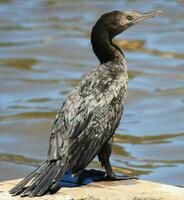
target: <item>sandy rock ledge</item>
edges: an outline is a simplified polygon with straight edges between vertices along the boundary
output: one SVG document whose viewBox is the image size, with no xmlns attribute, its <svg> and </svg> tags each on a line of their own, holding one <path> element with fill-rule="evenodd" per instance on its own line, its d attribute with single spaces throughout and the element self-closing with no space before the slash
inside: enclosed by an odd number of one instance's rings
<svg viewBox="0 0 184 200">
<path fill-rule="evenodd" d="M 184 188 L 181 188 L 173 186 L 156 183 L 147 181 L 139 180 L 126 180 L 128 181 L 105 182 L 92 183 L 88 185 L 78 187 L 66 188 L 68 187 L 62 188 L 56 193 L 51 195 L 46 195 L 42 197 L 37 197 L 33 199 L 35 200 L 92 200 L 184 200 Z M 21 180 L 9 180 L 11 181 L 0 182 L 0 200 L 27 200 L 32 199 L 27 197 L 23 198 L 19 197 L 12 197 L 8 192 L 12 187 Z"/>
</svg>

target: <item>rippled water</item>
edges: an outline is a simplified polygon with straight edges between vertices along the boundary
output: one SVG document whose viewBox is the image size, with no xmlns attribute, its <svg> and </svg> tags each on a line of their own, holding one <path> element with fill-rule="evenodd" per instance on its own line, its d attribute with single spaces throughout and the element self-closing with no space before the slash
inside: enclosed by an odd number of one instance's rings
<svg viewBox="0 0 184 200">
<path fill-rule="evenodd" d="M 32 0 L 28 1 L 22 0 L 0 0 L 0 180 L 12 179 L 25 176 L 45 159 L 47 152 L 51 126 L 57 110 L 67 93 L 82 79 L 83 75 L 99 64 L 92 52 L 89 38 L 91 28 L 98 17 L 103 13 L 114 9 L 131 10 L 137 10 L 145 12 L 157 9 L 165 10 L 165 16 L 160 17 L 146 21 L 128 30 L 118 37 L 119 41 L 128 61 L 130 75 L 128 99 L 125 110 L 123 119 L 117 131 L 113 148 L 112 163 L 117 171 L 131 174 L 140 175 L 141 178 L 151 180 L 178 185 L 184 184 L 184 74 L 184 39 L 183 35 L 184 29 L 184 3 L 180 1 L 171 1 L 157 0 L 149 2 L 145 0 L 136 1 L 132 0 L 106 1 L 82 1 Z M 99 164 L 95 161 L 92 165 L 99 168 Z"/>
</svg>

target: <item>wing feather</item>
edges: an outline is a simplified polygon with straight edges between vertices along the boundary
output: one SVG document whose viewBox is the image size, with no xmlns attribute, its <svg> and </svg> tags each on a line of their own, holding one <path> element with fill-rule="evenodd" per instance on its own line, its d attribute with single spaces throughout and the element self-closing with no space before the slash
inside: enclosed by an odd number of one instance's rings
<svg viewBox="0 0 184 200">
<path fill-rule="evenodd" d="M 122 110 L 122 95 L 124 95 L 120 84 L 115 81 L 110 77 L 108 82 L 108 78 L 109 74 L 103 72 L 108 72 L 108 70 L 101 69 L 107 66 L 101 66 L 90 73 L 68 96 L 57 114 L 56 119 L 53 125 L 52 129 L 52 133 L 50 139 L 50 143 L 49 147 L 48 158 L 50 160 L 58 159 L 64 155 L 67 156 L 68 164 L 68 168 L 73 169 L 74 171 L 86 166 L 95 156 L 98 152 L 103 144 L 111 137 L 120 120 L 122 114 L 120 111 L 117 115 L 117 110 Z M 104 80 L 104 82 L 102 81 L 99 82 L 99 80 Z M 118 95 L 120 96 L 118 99 Z"/>
</svg>

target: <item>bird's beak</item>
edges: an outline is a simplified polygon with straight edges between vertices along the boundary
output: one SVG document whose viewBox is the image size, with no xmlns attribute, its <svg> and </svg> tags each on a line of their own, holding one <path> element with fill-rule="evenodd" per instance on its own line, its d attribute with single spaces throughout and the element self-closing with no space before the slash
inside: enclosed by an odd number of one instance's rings
<svg viewBox="0 0 184 200">
<path fill-rule="evenodd" d="M 151 18 L 158 16 L 163 15 L 163 12 L 160 10 L 156 10 L 158 11 L 153 11 L 148 13 L 140 14 L 140 16 L 139 16 L 130 22 L 133 24 L 131 25 L 136 24 L 146 19 Z"/>
</svg>

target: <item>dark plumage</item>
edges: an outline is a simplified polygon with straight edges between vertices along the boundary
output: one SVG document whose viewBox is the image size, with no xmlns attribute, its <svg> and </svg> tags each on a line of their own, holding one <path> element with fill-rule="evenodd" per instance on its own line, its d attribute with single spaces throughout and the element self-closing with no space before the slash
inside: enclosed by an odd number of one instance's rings
<svg viewBox="0 0 184 200">
<path fill-rule="evenodd" d="M 140 14 L 136 12 L 129 12 L 113 11 L 102 15 L 95 25 L 92 30 L 91 39 L 93 50 L 95 54 L 98 58 L 101 64 L 86 76 L 81 82 L 67 97 L 62 106 L 59 110 L 52 128 L 47 161 L 44 164 L 29 175 L 9 192 L 14 195 L 29 196 L 39 196 L 44 194 L 49 190 L 54 190 L 66 171 L 70 171 L 75 174 L 77 174 L 84 169 L 97 154 L 103 167 L 105 167 L 107 177 L 112 180 L 118 179 L 111 169 L 109 160 L 111 153 L 112 137 L 119 124 L 122 115 L 124 103 L 127 95 L 128 77 L 126 61 L 120 48 L 111 42 L 113 38 L 134 24 L 147 18 L 156 16 L 161 14 L 161 11 L 157 11 L 146 14 Z"/>
</svg>

